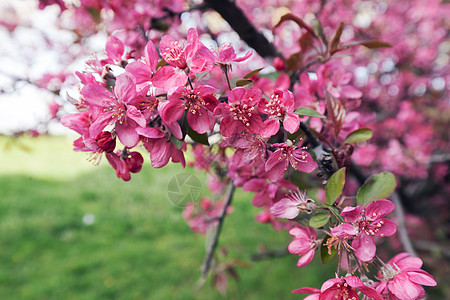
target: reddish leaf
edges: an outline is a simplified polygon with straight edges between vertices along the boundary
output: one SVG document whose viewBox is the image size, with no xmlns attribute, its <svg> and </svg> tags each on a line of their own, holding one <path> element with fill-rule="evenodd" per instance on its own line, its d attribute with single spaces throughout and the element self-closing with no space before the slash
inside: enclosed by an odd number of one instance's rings
<svg viewBox="0 0 450 300">
<path fill-rule="evenodd" d="M 259 73 L 262 69 L 263 69 L 265 68 L 261 68 L 254 70 L 248 73 L 244 76 L 243 77 L 244 79 L 248 79 L 254 75 Z"/>
<path fill-rule="evenodd" d="M 254 80 L 245 79 L 241 79 L 243 78 L 239 79 L 236 81 L 236 85 L 237 87 L 241 87 L 247 85 L 254 82 L 252 81 Z"/>
<path fill-rule="evenodd" d="M 327 91 L 326 100 L 326 107 L 328 115 L 328 119 L 331 120 L 332 124 L 333 124 L 335 137 L 337 137 L 341 129 L 345 118 L 345 114 L 346 112 L 344 107 L 341 101 L 333 96 L 328 92 Z"/>
<path fill-rule="evenodd" d="M 386 42 L 375 40 L 371 40 L 373 41 L 356 41 L 350 42 L 343 44 L 338 48 L 341 49 L 345 49 L 350 47 L 353 46 L 361 45 L 371 49 L 387 47 L 388 48 L 392 47 L 392 45 Z"/>
<path fill-rule="evenodd" d="M 305 52 L 311 47 L 313 43 L 312 40 L 312 35 L 308 32 L 304 34 L 303 34 L 299 40 L 298 41 L 298 42 L 300 45 L 302 51 Z"/>
<path fill-rule="evenodd" d="M 284 22 L 288 20 L 292 20 L 293 21 L 299 25 L 299 27 L 306 29 L 310 34 L 316 37 L 318 37 L 317 36 L 313 29 L 302 20 L 302 19 L 295 15 L 291 13 L 287 13 L 281 17 L 279 22 L 274 26 L 274 29 L 278 27 Z"/>
<path fill-rule="evenodd" d="M 335 49 L 339 45 L 340 39 L 341 36 L 343 31 L 344 25 L 344 24 L 345 23 L 341 22 L 330 44 L 330 48 L 331 50 Z"/>
<path fill-rule="evenodd" d="M 301 65 L 303 54 L 302 56 L 302 52 L 299 52 L 292 55 L 286 60 L 285 65 L 287 70 L 290 71 L 295 71 L 299 69 Z"/>
<path fill-rule="evenodd" d="M 226 270 L 226 271 L 230 277 L 234 279 L 236 281 L 240 281 L 240 278 L 236 270 L 232 267 L 228 267 Z"/>
<path fill-rule="evenodd" d="M 214 274 L 212 281 L 213 286 L 223 295 L 227 294 L 226 293 L 227 288 L 228 284 L 228 280 L 226 274 L 222 272 L 219 272 Z"/>
</svg>

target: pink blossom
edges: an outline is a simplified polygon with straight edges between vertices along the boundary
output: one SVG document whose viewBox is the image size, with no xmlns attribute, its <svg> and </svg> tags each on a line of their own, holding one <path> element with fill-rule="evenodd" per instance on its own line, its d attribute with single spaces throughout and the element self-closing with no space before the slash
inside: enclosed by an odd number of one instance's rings
<svg viewBox="0 0 450 300">
<path fill-rule="evenodd" d="M 108 58 L 101 61 L 102 66 L 103 65 L 110 64 L 116 64 L 120 65 L 122 61 L 122 55 L 123 57 L 125 47 L 122 41 L 116 37 L 112 35 L 110 37 L 109 35 L 106 45 L 106 53 Z"/>
<path fill-rule="evenodd" d="M 314 210 L 315 206 L 314 201 L 306 196 L 306 192 L 302 193 L 298 191 L 291 193 L 284 198 L 277 202 L 271 206 L 270 211 L 274 216 L 281 218 L 293 219 L 298 216 L 301 211 L 307 212 L 309 215 Z"/>
<path fill-rule="evenodd" d="M 288 249 L 291 254 L 295 254 L 300 256 L 297 265 L 299 267 L 303 267 L 309 264 L 312 260 L 314 256 L 315 252 L 317 248 L 320 243 L 317 239 L 317 235 L 315 231 L 311 229 L 306 230 L 298 227 L 293 227 L 288 233 L 294 236 L 294 240 L 289 244 Z"/>
<path fill-rule="evenodd" d="M 50 5 L 57 4 L 60 8 L 61 12 L 62 12 L 67 9 L 67 8 L 63 0 L 39 0 L 39 9 L 42 10 L 48 6 Z"/>
<path fill-rule="evenodd" d="M 265 171 L 268 172 L 268 178 L 272 181 L 276 181 L 282 178 L 290 163 L 294 169 L 302 172 L 309 173 L 313 171 L 317 166 L 316 162 L 314 162 L 310 154 L 303 149 L 292 145 L 292 143 L 289 139 L 287 143 L 276 143 L 271 146 L 280 147 L 273 153 L 271 155 L 265 164 Z"/>
<path fill-rule="evenodd" d="M 261 129 L 262 121 L 258 111 L 257 107 L 262 95 L 261 90 L 255 87 L 250 88 L 246 90 L 242 87 L 237 87 L 230 91 L 228 99 L 229 104 L 225 103 L 220 103 L 216 108 L 214 112 L 215 117 L 222 118 L 220 128 L 220 130 L 223 136 L 227 137 L 233 134 L 239 134 L 243 132 L 247 132 L 255 134 L 259 134 Z"/>
<path fill-rule="evenodd" d="M 371 299 L 380 300 L 384 299 L 378 294 L 376 290 L 372 288 L 365 285 L 358 277 L 354 276 L 345 276 L 347 277 L 336 278 L 330 279 L 324 282 L 320 290 L 306 287 L 304 288 L 293 290 L 292 293 L 303 294 L 313 294 L 305 298 L 309 300 L 342 300 L 359 299 L 358 291 L 362 293 L 367 297 Z"/>
<path fill-rule="evenodd" d="M 133 173 L 138 173 L 142 169 L 143 159 L 142 155 L 138 152 L 130 152 L 125 149 L 124 151 L 120 151 L 116 153 L 110 152 L 106 153 L 107 160 L 110 164 L 116 171 L 116 176 L 128 182 L 131 178 L 130 172 Z"/>
<path fill-rule="evenodd" d="M 263 137 L 270 137 L 276 134 L 280 127 L 280 122 L 282 122 L 284 127 L 289 133 L 293 134 L 298 130 L 300 123 L 300 117 L 296 114 L 293 113 L 294 109 L 294 98 L 292 93 L 288 90 L 283 91 L 276 89 L 270 99 L 263 98 L 260 102 L 260 111 L 268 115 L 269 119 L 265 120 L 263 125 L 264 129 L 261 133 Z"/>
<path fill-rule="evenodd" d="M 116 84 L 114 88 L 114 94 L 105 88 L 97 84 L 88 84 L 82 89 L 81 93 L 87 103 L 100 109 L 100 113 L 92 124 L 89 130 L 91 136 L 97 136 L 108 124 L 114 124 L 115 131 L 123 145 L 130 148 L 135 147 L 139 140 L 139 136 L 136 130 L 139 126 L 143 127 L 146 125 L 146 121 L 141 112 L 134 106 L 128 104 L 138 96 L 136 90 L 136 84 L 133 76 L 127 72 L 117 77 Z"/>
<path fill-rule="evenodd" d="M 365 262 L 372 260 L 376 252 L 376 247 L 372 236 L 392 236 L 396 231 L 396 227 L 394 223 L 386 218 L 382 218 L 394 210 L 395 206 L 390 200 L 377 200 L 368 204 L 365 209 L 363 205 L 359 205 L 356 207 L 345 207 L 341 214 L 344 218 L 345 222 L 352 223 L 352 224 L 345 223 L 333 228 L 331 232 L 332 236 L 339 238 L 348 238 L 353 236 L 352 246 L 355 250 L 356 256 L 361 260 Z"/>
<path fill-rule="evenodd" d="M 160 87 L 167 91 L 174 87 L 182 86 L 186 83 L 188 76 L 185 71 L 188 67 L 191 72 L 195 74 L 208 71 L 213 68 L 213 61 L 210 57 L 197 53 L 201 44 L 199 40 L 197 31 L 191 27 L 188 31 L 186 44 L 176 41 L 172 36 L 168 35 L 162 36 L 160 43 L 160 49 L 161 55 L 168 65 L 161 68 L 154 74 L 153 83 L 156 87 Z"/>
<path fill-rule="evenodd" d="M 184 169 L 186 163 L 183 152 L 186 148 L 185 142 L 179 150 L 171 140 L 172 136 L 180 139 L 182 134 L 179 124 L 175 122 L 171 124 L 163 124 L 162 128 L 165 131 L 155 128 L 138 128 L 138 133 L 140 134 L 143 144 L 147 151 L 149 151 L 151 163 L 154 168 L 160 168 L 166 166 L 170 159 L 173 163 L 180 162 Z"/>
<path fill-rule="evenodd" d="M 130 63 L 125 67 L 126 71 L 130 72 L 136 79 L 136 83 L 139 84 L 145 83 L 151 81 L 153 75 L 156 71 L 157 66 L 159 57 L 154 44 L 152 41 L 148 41 L 147 45 L 145 46 L 144 53 L 145 56 L 140 59 L 140 60 Z"/>
<path fill-rule="evenodd" d="M 274 202 L 281 198 L 285 195 L 287 190 L 297 188 L 294 184 L 288 181 L 284 180 L 279 180 L 278 182 L 274 183 L 269 182 L 265 179 L 261 178 L 252 178 L 244 183 L 243 188 L 244 191 L 250 191 L 255 192 L 255 196 L 253 197 L 252 204 L 257 207 L 264 206 L 272 206 Z"/>
<path fill-rule="evenodd" d="M 252 134 L 245 133 L 243 134 L 235 134 L 223 141 L 220 145 L 222 147 L 226 147 L 230 146 L 236 148 L 236 150 L 233 156 L 233 162 L 237 164 L 243 163 L 246 164 L 253 164 L 258 156 L 262 159 L 264 159 L 267 151 L 266 148 L 266 142 L 261 136 Z"/>
<path fill-rule="evenodd" d="M 233 47 L 230 45 L 224 45 L 214 49 L 211 53 L 213 58 L 216 65 L 227 68 L 231 65 L 231 62 L 241 62 L 247 60 L 253 54 L 252 50 L 247 51 L 245 55 L 241 57 L 238 58 Z"/>
<path fill-rule="evenodd" d="M 213 114 L 214 109 L 219 104 L 215 96 L 216 89 L 209 86 L 197 86 L 192 89 L 185 87 L 180 87 L 175 90 L 170 91 L 167 97 L 169 101 L 162 103 L 159 109 L 161 117 L 166 123 L 172 123 L 181 119 L 184 114 L 185 110 L 187 110 L 187 121 L 193 130 L 201 134 L 213 129 L 216 120 Z"/>
<path fill-rule="evenodd" d="M 390 260 L 386 265 L 381 268 L 381 274 L 378 276 L 382 278 L 381 282 L 376 288 L 377 292 L 393 300 L 412 300 L 424 298 L 425 294 L 422 285 L 429 286 L 433 286 L 438 285 L 431 275 L 421 269 L 423 263 L 420 258 L 411 256 L 407 253 L 400 253 Z"/>
</svg>

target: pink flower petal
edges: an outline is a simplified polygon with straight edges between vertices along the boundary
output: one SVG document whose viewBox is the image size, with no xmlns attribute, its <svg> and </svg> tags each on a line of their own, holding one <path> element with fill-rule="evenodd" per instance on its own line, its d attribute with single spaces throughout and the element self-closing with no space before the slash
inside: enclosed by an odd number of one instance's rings
<svg viewBox="0 0 450 300">
<path fill-rule="evenodd" d="M 314 161 L 309 153 L 300 149 L 295 149 L 297 150 L 292 151 L 293 156 L 289 158 L 289 162 L 290 160 L 292 166 L 297 170 L 302 172 L 309 173 L 316 169 L 318 164 Z"/>
<path fill-rule="evenodd" d="M 152 77 L 152 72 L 151 68 L 147 65 L 140 61 L 130 62 L 126 67 L 125 70 L 133 75 L 136 79 L 136 83 L 139 84 L 145 83 L 151 81 Z"/>
<path fill-rule="evenodd" d="M 308 239 L 295 239 L 290 243 L 288 247 L 288 251 L 292 254 L 301 255 L 303 255 L 307 253 L 311 250 L 311 245 L 309 237 L 306 238 Z"/>
<path fill-rule="evenodd" d="M 307 253 L 300 257 L 297 263 L 297 267 L 302 267 L 306 266 L 311 262 L 313 258 L 315 253 L 315 249 L 310 249 Z"/>
<path fill-rule="evenodd" d="M 161 106 L 160 111 L 160 115 L 163 121 L 170 124 L 175 122 L 181 119 L 184 114 L 185 110 L 183 106 L 184 102 L 183 100 L 170 100 L 172 101 L 168 101 Z"/>
<path fill-rule="evenodd" d="M 298 115 L 289 113 L 291 114 L 289 114 L 286 115 L 283 122 L 283 126 L 286 130 L 287 131 L 292 134 L 296 132 L 298 130 L 300 123 L 300 119 Z"/>
<path fill-rule="evenodd" d="M 377 201 L 373 201 L 367 205 L 365 214 L 367 219 L 372 221 L 383 217 L 387 215 L 392 212 L 395 208 L 395 206 L 391 201 L 387 200 L 379 200 Z"/>
<path fill-rule="evenodd" d="M 235 103 L 244 99 L 244 96 L 246 92 L 245 88 L 241 87 L 237 87 L 233 89 L 232 89 L 229 94 L 228 101 L 230 103 Z"/>
<path fill-rule="evenodd" d="M 345 222 L 354 223 L 358 221 L 362 218 L 361 214 L 364 209 L 364 207 L 363 205 L 359 205 L 356 207 L 348 206 L 344 208 L 340 215 L 344 217 Z"/>
<path fill-rule="evenodd" d="M 352 247 L 356 249 L 356 256 L 361 260 L 364 262 L 368 262 L 368 261 L 372 260 L 375 255 L 376 251 L 376 247 L 372 237 L 365 234 L 361 234 L 361 235 L 354 239 L 352 243 Z"/>
<path fill-rule="evenodd" d="M 144 127 L 146 126 L 146 121 L 140 110 L 138 110 L 135 106 L 129 105 L 128 104 L 126 113 L 127 117 L 136 122 L 139 126 Z"/>
<path fill-rule="evenodd" d="M 165 136 L 163 132 L 160 130 L 156 128 L 148 127 L 138 127 L 137 126 L 136 131 L 138 134 L 147 138 L 162 138 Z"/>
<path fill-rule="evenodd" d="M 126 121 L 128 122 L 124 122 L 122 123 L 116 122 L 115 130 L 120 141 L 123 145 L 129 148 L 133 148 L 134 147 L 138 144 L 139 140 L 139 136 L 135 129 L 137 124 L 134 121 L 130 120 Z"/>
<path fill-rule="evenodd" d="M 121 58 L 124 52 L 124 45 L 122 41 L 116 37 L 111 35 L 108 39 L 106 45 L 106 52 L 108 57 L 116 61 L 121 61 Z"/>
<path fill-rule="evenodd" d="M 85 100 L 87 102 L 91 105 L 103 107 L 108 107 L 112 106 L 117 102 L 113 95 L 110 91 L 103 87 L 97 84 L 92 83 L 84 86 L 81 93 Z"/>
<path fill-rule="evenodd" d="M 375 232 L 375 235 L 383 237 L 384 236 L 392 236 L 396 231 L 396 227 L 395 223 L 390 220 L 383 218 L 383 219 L 375 221 L 370 225 L 376 227 L 377 227 L 377 231 L 373 231 Z M 377 226 L 379 225 L 380 227 Z"/>
<path fill-rule="evenodd" d="M 419 270 L 411 271 L 413 270 L 408 270 L 408 272 L 409 280 L 414 283 L 421 285 L 430 286 L 435 286 L 438 284 L 437 283 L 431 275 L 425 271 L 418 269 Z"/>
<path fill-rule="evenodd" d="M 294 227 L 289 230 L 289 234 L 295 237 L 295 239 L 311 240 L 309 239 L 311 239 L 310 235 L 307 231 L 303 229 L 298 227 Z"/>
<path fill-rule="evenodd" d="M 182 70 L 178 68 L 175 68 L 171 66 L 164 66 L 156 71 L 152 79 L 153 85 L 157 87 L 161 88 L 166 92 L 175 87 L 184 86 L 187 81 L 188 77 L 186 73 Z"/>
<path fill-rule="evenodd" d="M 158 63 L 159 57 L 154 44 L 151 40 L 149 40 L 145 48 L 145 59 L 147 63 L 150 68 L 150 70 L 153 74 L 156 70 L 156 67 Z"/>
<path fill-rule="evenodd" d="M 118 99 L 122 100 L 125 104 L 133 100 L 136 96 L 136 81 L 134 77 L 134 76 L 127 72 L 122 74 L 117 77 L 114 89 L 114 92 Z"/>
<path fill-rule="evenodd" d="M 280 127 L 280 124 L 278 119 L 271 118 L 264 121 L 262 126 L 263 128 L 261 131 L 261 136 L 264 138 L 269 138 L 276 134 L 278 131 Z"/>
<path fill-rule="evenodd" d="M 210 114 L 207 110 L 203 108 L 199 108 L 195 115 L 189 111 L 188 111 L 187 115 L 187 119 L 188 123 L 193 130 L 200 134 L 206 133 L 207 131 L 212 129 L 214 125 L 215 121 L 215 118 L 210 118 Z"/>
<path fill-rule="evenodd" d="M 296 203 L 287 198 L 285 198 L 275 203 L 270 209 L 270 213 L 275 216 L 281 218 L 292 219 L 299 215 L 300 210 L 296 205 Z"/>
<path fill-rule="evenodd" d="M 409 280 L 408 275 L 401 273 L 396 276 L 388 283 L 388 287 L 389 291 L 393 293 L 397 297 L 403 300 L 413 300 L 417 299 L 420 294 L 421 290 L 419 286 Z"/>
<path fill-rule="evenodd" d="M 283 161 L 282 157 L 283 151 L 282 149 L 279 149 L 272 153 L 267 161 L 266 160 L 265 167 L 265 171 L 267 172 L 271 170 L 276 164 L 278 164 Z M 284 160 L 285 162 L 285 159 Z"/>
</svg>

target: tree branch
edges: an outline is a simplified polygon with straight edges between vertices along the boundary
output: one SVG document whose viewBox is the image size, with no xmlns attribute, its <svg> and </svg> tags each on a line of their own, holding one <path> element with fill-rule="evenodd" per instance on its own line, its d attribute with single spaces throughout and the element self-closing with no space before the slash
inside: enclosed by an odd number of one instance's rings
<svg viewBox="0 0 450 300">
<path fill-rule="evenodd" d="M 211 8 L 218 12 L 238 34 L 242 40 L 246 42 L 251 47 L 261 56 L 265 58 L 274 57 L 278 54 L 273 45 L 266 39 L 264 35 L 258 32 L 239 8 L 232 2 L 228 0 L 205 0 L 205 3 Z"/>
<path fill-rule="evenodd" d="M 214 234 L 212 242 L 208 246 L 206 257 L 202 266 L 202 276 L 205 277 L 209 274 L 211 267 L 212 261 L 214 256 L 215 250 L 217 247 L 219 238 L 223 224 L 226 214 L 226 212 L 232 201 L 235 189 L 236 188 L 233 182 L 230 184 L 230 188 L 228 192 L 227 198 L 221 213 L 218 219 L 219 223 L 217 225 L 216 230 Z"/>
<path fill-rule="evenodd" d="M 281 257 L 285 256 L 289 254 L 288 248 L 283 248 L 281 249 L 275 250 L 258 253 L 251 255 L 251 260 L 254 261 L 259 261 L 261 260 L 274 258 Z"/>
<path fill-rule="evenodd" d="M 318 176 L 326 180 L 332 176 L 337 170 L 334 157 L 331 152 L 331 150 L 322 143 L 311 131 L 305 123 L 300 122 L 300 128 L 305 134 L 307 138 L 305 142 L 309 144 L 316 157 L 317 162 L 319 171 Z"/>
</svg>

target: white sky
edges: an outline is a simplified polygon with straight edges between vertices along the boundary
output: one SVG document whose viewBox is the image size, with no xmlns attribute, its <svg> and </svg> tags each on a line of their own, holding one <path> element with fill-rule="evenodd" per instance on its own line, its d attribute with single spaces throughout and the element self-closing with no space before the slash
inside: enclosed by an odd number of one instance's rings
<svg viewBox="0 0 450 300">
<path fill-rule="evenodd" d="M 74 36 L 71 32 L 60 30 L 54 25 L 59 13 L 59 7 L 55 5 L 48 7 L 42 11 L 37 8 L 37 0 L 1 0 L 0 5 L 0 20 L 16 20 L 21 26 L 10 32 L 4 27 L 0 26 L 0 88 L 7 93 L 0 93 L 0 133 L 8 134 L 17 131 L 32 129 L 41 121 L 45 120 L 48 115 L 47 103 L 52 102 L 57 96 L 22 81 L 17 82 L 13 91 L 14 83 L 9 75 L 19 78 L 28 78 L 36 80 L 46 73 L 54 73 L 60 71 L 63 64 L 59 63 L 57 59 L 64 59 L 64 48 L 72 43 Z M 77 70 L 83 70 L 85 57 L 81 57 L 78 62 L 72 63 L 70 72 Z M 61 125 L 54 123 L 50 128 L 51 132 L 57 134 L 67 132 Z M 57 43 L 50 45 L 45 42 L 44 36 Z M 8 8 L 15 7 L 18 13 L 14 16 Z M 104 42 L 102 38 L 99 44 L 104 48 Z M 64 99 L 67 90 L 65 90 L 61 93 Z"/>
</svg>

